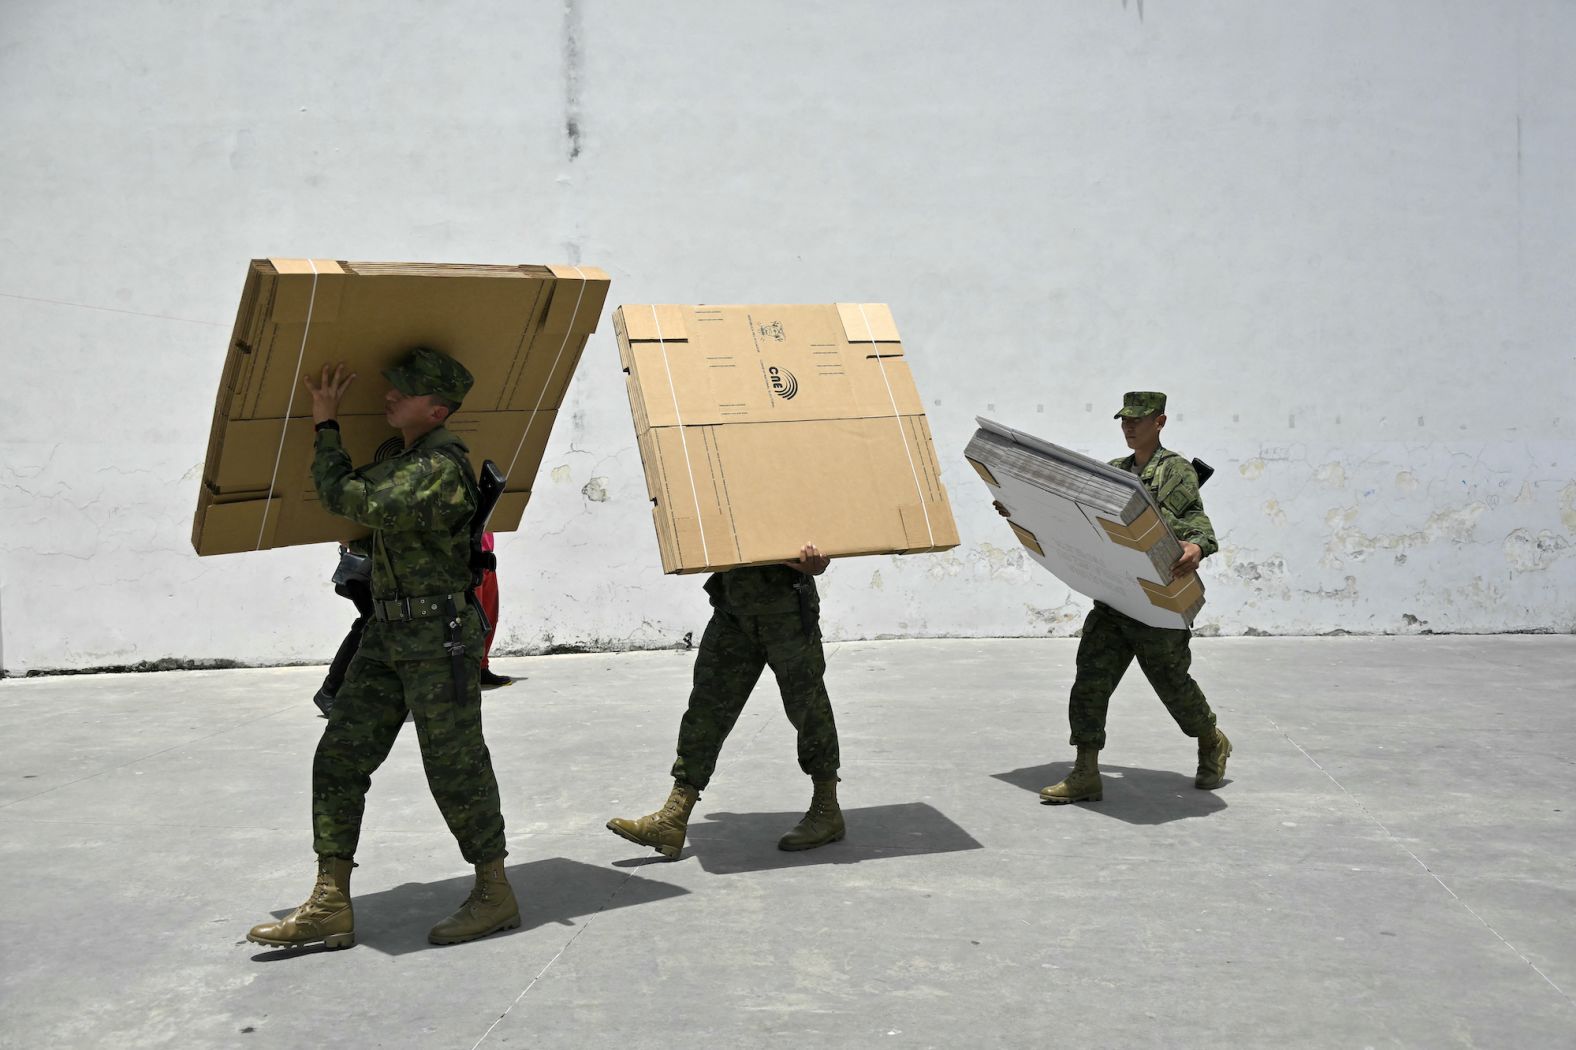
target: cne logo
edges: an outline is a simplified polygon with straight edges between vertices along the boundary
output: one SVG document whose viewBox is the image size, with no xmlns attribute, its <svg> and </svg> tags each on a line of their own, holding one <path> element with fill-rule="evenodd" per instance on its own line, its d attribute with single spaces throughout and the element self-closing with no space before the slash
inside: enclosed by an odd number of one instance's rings
<svg viewBox="0 0 1576 1050">
<path fill-rule="evenodd" d="M 388 439 L 377 447 L 374 453 L 373 459 L 375 463 L 380 463 L 392 458 L 403 451 L 404 445 L 402 437 L 396 436 Z"/>
<path fill-rule="evenodd" d="M 798 392 L 798 383 L 796 377 L 788 370 L 774 366 L 769 366 L 767 370 L 768 378 L 773 394 L 785 400 L 792 400 Z"/>
</svg>

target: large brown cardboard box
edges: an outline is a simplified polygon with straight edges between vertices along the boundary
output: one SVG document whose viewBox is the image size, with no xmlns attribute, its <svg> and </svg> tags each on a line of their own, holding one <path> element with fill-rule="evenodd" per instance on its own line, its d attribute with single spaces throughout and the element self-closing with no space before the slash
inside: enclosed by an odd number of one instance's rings
<svg viewBox="0 0 1576 1050">
<path fill-rule="evenodd" d="M 814 542 L 829 556 L 942 551 L 958 545 L 958 537 L 925 415 L 890 311 L 884 303 L 817 305 L 623 305 L 613 314 L 665 573 L 687 573 L 794 559 L 805 542 Z"/>
<path fill-rule="evenodd" d="M 303 373 L 317 374 L 324 364 L 343 361 L 358 375 L 340 407 L 344 445 L 357 466 L 397 453 L 403 442 L 382 416 L 387 384 L 380 372 L 418 344 L 451 354 L 472 372 L 476 384 L 447 426 L 465 441 L 477 466 L 490 457 L 509 477 L 489 525 L 497 532 L 518 528 L 554 420 L 587 338 L 596 328 L 610 282 L 605 272 L 590 266 L 506 266 L 270 259 L 250 263 L 217 396 L 192 536 L 198 554 L 208 555 L 355 538 L 367 531 L 320 508 L 310 474 L 314 440 L 310 396 L 301 383 Z"/>
</svg>

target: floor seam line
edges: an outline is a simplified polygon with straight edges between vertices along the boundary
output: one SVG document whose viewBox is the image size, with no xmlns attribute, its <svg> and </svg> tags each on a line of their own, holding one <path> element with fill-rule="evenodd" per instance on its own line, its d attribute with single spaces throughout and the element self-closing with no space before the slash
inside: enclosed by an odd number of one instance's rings
<svg viewBox="0 0 1576 1050">
<path fill-rule="evenodd" d="M 473 1045 L 472 1050 L 477 1050 L 493 1031 L 513 1009 L 546 974 L 588 928 L 597 917 L 605 911 L 633 878 L 635 873 L 631 870 L 610 893 L 600 908 L 586 919 L 575 933 L 543 967 Z"/>
<path fill-rule="evenodd" d="M 1327 769 L 1273 720 L 1266 716 L 1266 721 L 1338 788 L 1367 819 L 1380 829 L 1389 841 L 1404 852 L 1456 902 L 1563 998 L 1570 1005 L 1576 1006 L 1576 1001 L 1529 958 L 1474 909 L 1408 847 Z"/>
</svg>

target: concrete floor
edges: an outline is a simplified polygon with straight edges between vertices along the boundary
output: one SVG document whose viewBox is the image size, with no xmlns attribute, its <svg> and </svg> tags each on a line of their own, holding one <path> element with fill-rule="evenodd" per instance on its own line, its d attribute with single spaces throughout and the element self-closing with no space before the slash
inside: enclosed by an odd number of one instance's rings
<svg viewBox="0 0 1576 1050">
<path fill-rule="evenodd" d="M 1576 1034 L 1576 637 L 1199 639 L 1195 669 L 1236 746 L 1226 787 L 1209 794 L 1191 788 L 1193 753 L 1135 670 L 1114 701 L 1103 804 L 1042 808 L 1034 793 L 1067 769 L 1064 703 L 1076 642 L 1059 640 L 881 642 L 831 645 L 829 680 L 842 732 L 848 841 L 799 855 L 773 848 L 808 798 L 776 695 L 763 686 L 733 735 L 679 862 L 663 863 L 603 830 L 608 816 L 641 814 L 661 801 L 692 656 L 672 652 L 498 660 L 499 669 L 528 679 L 486 697 L 487 731 L 504 795 L 524 927 L 468 946 L 429 948 L 424 931 L 465 897 L 468 875 L 426 789 L 411 732 L 375 778 L 355 883 L 358 946 L 348 951 L 267 952 L 242 940 L 248 926 L 300 903 L 314 877 L 308 824 L 310 756 L 322 725 L 309 699 L 322 670 L 301 668 L 9 680 L 0 685 L 0 1047 L 762 1047 L 1573 1047 Z"/>
</svg>

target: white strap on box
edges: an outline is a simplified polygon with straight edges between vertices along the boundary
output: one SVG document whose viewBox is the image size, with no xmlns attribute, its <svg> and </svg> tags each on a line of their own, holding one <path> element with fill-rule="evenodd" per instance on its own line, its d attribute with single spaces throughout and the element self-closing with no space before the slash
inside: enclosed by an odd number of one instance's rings
<svg viewBox="0 0 1576 1050">
<path fill-rule="evenodd" d="M 254 551 L 261 549 L 283 450 L 287 435 L 297 385 L 302 381 L 301 369 L 313 314 L 318 275 L 314 260 L 307 259 L 313 275 L 305 324 L 297 361 L 290 386 L 290 392 L 284 417 L 274 465 L 260 523 L 258 538 Z"/>
<path fill-rule="evenodd" d="M 660 320 L 655 305 L 651 305 L 651 310 L 669 384 L 684 456 L 691 486 L 696 514 L 696 520 L 702 545 L 703 562 L 709 565 L 710 561 L 698 497 L 698 492 L 688 450 L 682 418 L 660 324 Z"/>
<path fill-rule="evenodd" d="M 547 381 L 543 383 L 537 401 L 505 473 L 505 479 L 512 475 L 513 468 L 528 438 L 563 353 L 575 329 L 575 324 L 588 280 L 579 266 L 573 266 L 581 280 L 575 304 L 563 339 L 547 375 Z"/>
<path fill-rule="evenodd" d="M 866 323 L 867 333 L 894 411 L 894 418 L 899 428 L 900 438 L 908 460 L 922 511 L 925 517 L 930 546 L 935 547 L 935 542 L 927 502 L 903 426 L 900 412 L 884 368 L 884 364 L 871 326 L 866 315 L 863 302 L 858 304 L 861 319 Z"/>
</svg>

